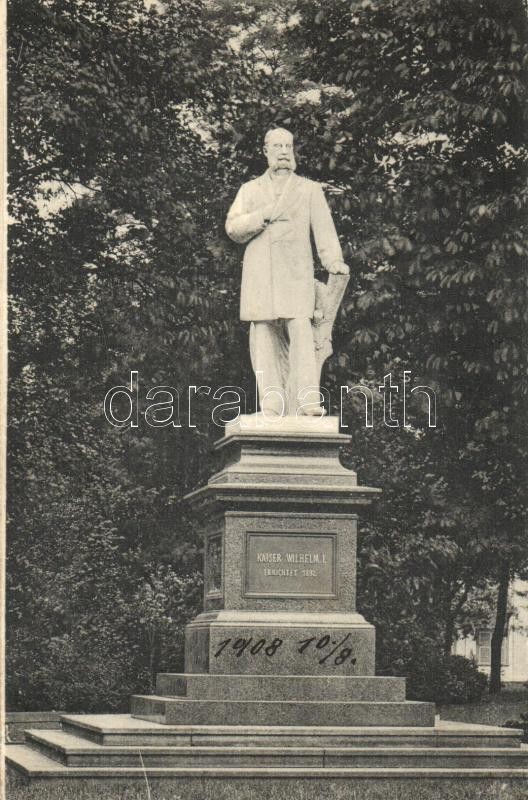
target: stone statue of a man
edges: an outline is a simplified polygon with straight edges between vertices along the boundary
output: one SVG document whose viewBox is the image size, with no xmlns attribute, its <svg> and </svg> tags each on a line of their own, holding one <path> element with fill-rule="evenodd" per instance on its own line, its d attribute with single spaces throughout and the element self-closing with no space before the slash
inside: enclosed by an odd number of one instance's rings
<svg viewBox="0 0 528 800">
<path fill-rule="evenodd" d="M 311 232 L 322 264 L 329 273 L 347 277 L 348 272 L 332 218 L 321 185 L 311 180 L 297 176 L 292 133 L 282 128 L 275 128 L 266 133 L 263 150 L 268 162 L 268 170 L 261 176 L 242 185 L 228 214 L 225 228 L 228 234 L 236 243 L 247 244 L 243 262 L 240 313 L 241 320 L 250 321 L 250 346 L 252 363 L 257 379 L 260 407 L 266 416 L 292 414 L 320 415 L 324 413 L 320 399 L 319 385 L 321 362 L 316 353 L 319 346 L 313 325 L 321 322 L 323 312 L 316 312 L 316 283 L 314 273 Z M 342 277 L 338 292 L 340 300 L 348 279 Z M 318 284 L 319 290 L 325 294 L 326 286 Z"/>
</svg>

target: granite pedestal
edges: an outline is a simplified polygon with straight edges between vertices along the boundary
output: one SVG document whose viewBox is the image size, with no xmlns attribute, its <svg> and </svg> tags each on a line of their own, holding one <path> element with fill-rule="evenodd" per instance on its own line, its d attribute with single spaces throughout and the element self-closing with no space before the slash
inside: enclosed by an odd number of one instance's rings
<svg viewBox="0 0 528 800">
<path fill-rule="evenodd" d="M 358 485 L 355 473 L 341 466 L 338 450 L 349 438 L 339 433 L 337 418 L 278 418 L 270 422 L 260 415 L 251 415 L 226 426 L 225 434 L 215 446 L 222 464 L 206 485 L 188 497 L 203 526 L 205 561 L 204 611 L 186 628 L 185 675 L 159 676 L 160 696 L 133 698 L 132 713 L 138 718 L 182 724 L 277 725 L 432 726 L 435 712 L 431 703 L 405 702 L 404 679 L 375 678 L 375 629 L 356 611 L 356 547 L 358 510 L 380 494 L 377 489 Z"/>
</svg>

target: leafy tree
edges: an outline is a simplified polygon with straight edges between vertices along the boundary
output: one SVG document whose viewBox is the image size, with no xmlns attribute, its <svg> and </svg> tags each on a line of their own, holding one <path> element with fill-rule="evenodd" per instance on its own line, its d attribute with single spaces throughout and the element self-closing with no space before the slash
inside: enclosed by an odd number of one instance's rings
<svg viewBox="0 0 528 800">
<path fill-rule="evenodd" d="M 114 3 L 24 0 L 10 5 L 9 46 L 10 96 L 10 197 L 13 222 L 10 233 L 11 360 L 10 364 L 9 637 L 11 696 L 20 697 L 20 668 L 32 640 L 48 677 L 61 647 L 81 657 L 85 644 L 82 614 L 72 612 L 108 595 L 100 614 L 94 615 L 109 635 L 101 633 L 101 647 L 112 648 L 108 609 L 134 593 L 136 584 L 149 573 L 151 561 L 177 560 L 183 573 L 199 566 L 201 540 L 182 504 L 182 496 L 210 474 L 210 442 L 219 432 L 208 428 L 212 398 L 197 398 L 190 428 L 186 403 L 180 404 L 179 428 L 112 429 L 103 414 L 103 398 L 110 387 L 127 382 L 131 368 L 139 371 L 141 412 L 147 407 L 146 392 L 151 386 L 174 386 L 186 401 L 188 385 L 248 384 L 248 359 L 225 359 L 225 352 L 237 352 L 240 331 L 229 322 L 235 317 L 238 254 L 219 235 L 230 186 L 217 156 L 215 133 L 241 101 L 232 87 L 243 93 L 251 89 L 251 73 L 245 61 L 229 50 L 219 28 L 208 20 L 202 3 L 191 0 L 165 4 L 163 14 L 128 0 Z M 97 542 L 109 542 L 118 549 L 110 562 L 102 562 L 99 582 L 78 583 L 79 570 L 90 570 Z M 63 600 L 71 597 L 63 616 L 57 595 L 35 615 L 35 596 L 46 596 L 54 579 L 60 583 Z M 52 652 L 35 632 L 36 619 L 57 645 Z"/>
<path fill-rule="evenodd" d="M 301 17 L 293 34 L 306 53 L 300 72 L 319 88 L 318 103 L 300 108 L 297 123 L 313 132 L 309 153 L 318 173 L 338 189 L 335 204 L 349 259 L 355 264 L 353 292 L 343 325 L 342 358 L 361 373 L 370 368 L 381 374 L 406 368 L 438 393 L 441 431 L 452 460 L 449 471 L 450 485 L 463 485 L 487 513 L 474 537 L 489 556 L 499 593 L 493 646 L 491 691 L 500 688 L 500 647 L 504 626 L 509 578 L 528 564 L 524 526 L 526 503 L 521 477 L 527 454 L 522 437 L 524 429 L 521 338 L 526 324 L 526 115 L 527 17 L 522 2 L 454 2 L 387 0 L 328 4 L 301 0 L 293 10 Z"/>
</svg>

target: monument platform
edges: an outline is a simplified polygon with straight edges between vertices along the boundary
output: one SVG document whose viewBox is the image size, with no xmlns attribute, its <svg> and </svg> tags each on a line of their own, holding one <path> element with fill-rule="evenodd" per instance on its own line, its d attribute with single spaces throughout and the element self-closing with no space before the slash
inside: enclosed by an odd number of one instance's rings
<svg viewBox="0 0 528 800">
<path fill-rule="evenodd" d="M 516 789 L 528 779 L 528 750 L 521 746 L 521 731 L 437 721 L 432 703 L 406 701 L 404 678 L 375 676 L 375 629 L 356 609 L 356 546 L 358 510 L 373 501 L 380 490 L 359 485 L 355 473 L 342 467 L 338 450 L 349 438 L 339 433 L 337 417 L 267 419 L 255 414 L 230 424 L 215 447 L 221 464 L 206 485 L 188 496 L 204 534 L 204 609 L 185 629 L 185 672 L 158 674 L 156 694 L 133 696 L 130 715 L 63 716 L 61 731 L 27 731 L 27 744 L 7 748 L 11 780 L 57 785 L 57 798 L 74 800 L 79 783 L 90 779 L 96 797 L 120 799 L 128 786 L 138 785 L 188 798 L 270 798 L 288 793 L 291 800 L 313 800 L 348 789 L 367 779 L 389 798 L 394 792 L 394 781 L 416 783 L 430 782 L 432 797 L 442 798 L 449 782 L 476 787 L 492 780 Z"/>
<path fill-rule="evenodd" d="M 451 787 L 460 797 L 478 798 L 491 789 L 513 800 L 525 798 L 528 778 L 528 747 L 520 745 L 521 731 L 437 720 L 435 726 L 418 729 L 414 727 L 279 726 L 171 725 L 135 719 L 128 715 L 64 715 L 61 731 L 26 731 L 27 744 L 7 746 L 8 787 L 16 787 L 17 798 L 23 798 L 23 786 L 31 793 L 39 784 L 50 800 L 78 800 L 79 792 L 90 786 L 91 796 L 107 800 L 121 800 L 133 789 L 153 798 L 181 797 L 190 800 L 219 799 L 267 800 L 287 794 L 291 800 L 319 800 L 329 794 L 345 798 L 367 786 L 379 791 L 379 797 L 394 797 L 407 788 L 410 796 L 442 799 Z"/>
</svg>

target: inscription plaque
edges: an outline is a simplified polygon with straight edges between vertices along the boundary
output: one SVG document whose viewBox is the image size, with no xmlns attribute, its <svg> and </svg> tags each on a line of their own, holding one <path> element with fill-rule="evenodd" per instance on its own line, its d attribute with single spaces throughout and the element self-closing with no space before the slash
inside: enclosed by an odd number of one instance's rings
<svg viewBox="0 0 528 800">
<path fill-rule="evenodd" d="M 274 597 L 336 597 L 336 579 L 335 568 L 336 534 L 276 533 L 246 532 L 245 596 Z"/>
</svg>

